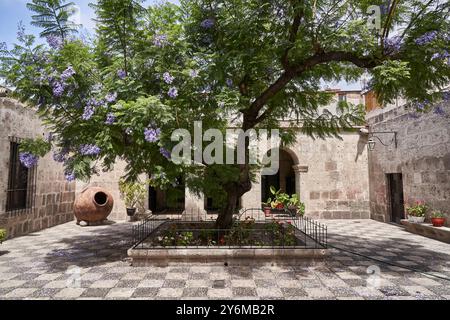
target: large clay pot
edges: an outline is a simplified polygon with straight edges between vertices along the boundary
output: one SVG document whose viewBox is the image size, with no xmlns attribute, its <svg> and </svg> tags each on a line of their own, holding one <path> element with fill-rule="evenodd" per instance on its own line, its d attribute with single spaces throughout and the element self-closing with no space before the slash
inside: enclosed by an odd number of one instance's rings
<svg viewBox="0 0 450 320">
<path fill-rule="evenodd" d="M 114 202 L 113 198 L 110 192 L 103 188 L 97 187 L 89 187 L 82 191 L 75 201 L 74 206 L 74 213 L 78 223 L 81 221 L 89 222 L 88 223 L 104 221 L 112 211 Z"/>
</svg>

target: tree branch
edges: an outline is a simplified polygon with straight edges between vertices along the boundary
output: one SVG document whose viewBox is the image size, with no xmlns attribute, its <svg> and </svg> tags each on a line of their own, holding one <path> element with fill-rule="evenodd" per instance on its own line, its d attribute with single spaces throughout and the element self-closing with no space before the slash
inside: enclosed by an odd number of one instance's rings
<svg viewBox="0 0 450 320">
<path fill-rule="evenodd" d="M 271 108 L 267 109 L 262 115 L 258 116 L 259 113 L 266 103 L 285 87 L 292 79 L 299 76 L 305 72 L 311 69 L 315 66 L 323 63 L 334 62 L 349 62 L 361 68 L 365 68 L 370 69 L 375 67 L 381 63 L 372 57 L 359 57 L 353 53 L 342 51 L 331 51 L 327 52 L 317 53 L 298 64 L 294 65 L 287 70 L 252 103 L 249 108 L 244 111 L 244 118 L 243 129 L 248 130 L 265 119 L 272 112 Z"/>
<path fill-rule="evenodd" d="M 297 35 L 304 13 L 303 7 L 299 8 L 301 9 L 296 9 L 296 5 L 295 5 L 292 0 L 291 2 L 294 7 L 294 12 L 296 12 L 291 26 L 289 35 L 289 39 L 288 39 L 291 44 L 287 47 L 282 57 L 281 62 L 284 68 L 288 70 L 289 66 L 288 55 L 290 50 L 294 46 Z"/>
</svg>

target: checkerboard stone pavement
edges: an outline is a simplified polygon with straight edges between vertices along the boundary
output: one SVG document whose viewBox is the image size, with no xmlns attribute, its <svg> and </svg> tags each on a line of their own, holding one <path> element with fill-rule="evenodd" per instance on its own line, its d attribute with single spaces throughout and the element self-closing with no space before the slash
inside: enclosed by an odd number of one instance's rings
<svg viewBox="0 0 450 320">
<path fill-rule="evenodd" d="M 129 246 L 131 227 L 130 223 L 117 223 L 104 226 L 80 227 L 71 222 L 32 234 L 7 241 L 0 246 L 0 299 L 307 299 L 450 299 L 450 282 L 441 277 L 450 278 L 450 245 L 406 232 L 401 227 L 369 220 L 322 220 L 328 227 L 330 250 L 330 256 L 322 262 L 307 262 L 294 265 L 280 265 L 262 264 L 251 266 L 228 266 L 216 264 L 176 264 L 165 267 L 131 267 L 125 253 Z M 428 276 L 424 272 L 438 275 L 442 278 Z M 404 266 L 410 269 L 401 268 L 396 265 Z"/>
</svg>

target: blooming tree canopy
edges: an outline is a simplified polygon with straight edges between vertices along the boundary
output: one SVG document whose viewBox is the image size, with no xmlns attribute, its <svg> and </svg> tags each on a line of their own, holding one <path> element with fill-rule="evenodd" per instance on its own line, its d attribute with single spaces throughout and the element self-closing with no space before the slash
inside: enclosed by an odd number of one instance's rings
<svg viewBox="0 0 450 320">
<path fill-rule="evenodd" d="M 23 28 L 19 29 L 18 42 L 11 50 L 2 46 L 1 75 L 15 88 L 14 95 L 37 107 L 40 115 L 54 135 L 50 141 L 29 142 L 23 156 L 25 164 L 32 165 L 37 159 L 30 149 L 53 149 L 55 161 L 64 163 L 68 180 L 85 179 L 102 170 L 110 170 L 118 158 L 127 162 L 125 176 L 134 181 L 142 172 L 149 176 L 153 185 L 163 188 L 176 182 L 180 174 L 192 190 L 220 200 L 222 209 L 217 222 L 220 227 L 229 227 L 238 197 L 249 191 L 256 167 L 249 164 L 221 165 L 176 164 L 171 160 L 170 151 L 174 144 L 170 138 L 174 129 L 181 128 L 192 131 L 194 121 L 202 121 L 203 129 L 214 128 L 225 131 L 231 119 L 244 130 L 257 127 L 279 128 L 279 118 L 293 118 L 306 134 L 317 137 L 338 136 L 341 131 L 363 123 L 363 113 L 360 107 L 341 102 L 337 116 L 319 107 L 330 102 L 331 95 L 321 90 L 322 81 L 357 80 L 364 72 L 371 76 L 370 85 L 381 102 L 388 102 L 400 95 L 427 110 L 426 106 L 443 97 L 439 90 L 450 81 L 449 47 L 450 31 L 448 1 L 384 1 L 376 0 L 341 1 L 263 0 L 182 0 L 179 5 L 164 3 L 144 8 L 141 0 L 98 0 L 93 6 L 97 15 L 97 32 L 94 39 L 88 42 L 64 35 L 48 38 L 48 45 L 35 45 L 33 36 L 26 35 Z M 371 5 L 381 5 L 380 28 L 373 28 L 368 22 Z M 293 142 L 293 131 L 283 127 L 283 143 Z"/>
</svg>

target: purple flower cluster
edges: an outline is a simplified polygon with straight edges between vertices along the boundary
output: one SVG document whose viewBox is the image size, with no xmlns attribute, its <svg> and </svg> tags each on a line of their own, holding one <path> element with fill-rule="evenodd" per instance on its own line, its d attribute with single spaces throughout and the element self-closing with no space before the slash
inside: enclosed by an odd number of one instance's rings
<svg viewBox="0 0 450 320">
<path fill-rule="evenodd" d="M 153 44 L 157 47 L 161 48 L 166 46 L 168 43 L 168 39 L 167 35 L 163 34 L 158 34 L 154 36 L 153 40 Z"/>
<path fill-rule="evenodd" d="M 93 115 L 95 111 L 93 106 L 91 105 L 87 105 L 84 109 L 84 111 L 82 115 L 82 119 L 85 120 L 90 120 Z"/>
<path fill-rule="evenodd" d="M 116 120 L 116 116 L 112 113 L 108 113 L 106 117 L 105 123 L 109 125 L 113 124 Z"/>
<path fill-rule="evenodd" d="M 415 42 L 416 44 L 421 45 L 425 45 L 431 42 L 436 38 L 438 34 L 437 31 L 429 31 L 416 39 Z"/>
<path fill-rule="evenodd" d="M 209 29 L 213 27 L 215 23 L 215 20 L 211 18 L 209 18 L 204 20 L 203 20 L 200 25 L 202 28 Z"/>
<path fill-rule="evenodd" d="M 171 157 L 171 152 L 163 147 L 161 147 L 159 151 L 160 151 L 161 155 L 165 157 L 166 159 L 170 159 Z"/>
<path fill-rule="evenodd" d="M 60 49 L 62 46 L 63 42 L 61 38 L 62 37 L 59 37 L 54 35 L 50 35 L 46 37 L 47 42 L 52 49 Z"/>
<path fill-rule="evenodd" d="M 53 160 L 57 162 L 62 163 L 66 161 L 67 161 L 68 150 L 67 149 L 63 149 L 58 152 L 54 152 L 53 155 Z"/>
<path fill-rule="evenodd" d="M 35 155 L 29 152 L 23 152 L 19 154 L 19 159 L 22 165 L 23 165 L 27 168 L 31 168 L 37 164 L 39 158 Z"/>
<path fill-rule="evenodd" d="M 446 50 L 443 51 L 445 52 L 438 53 L 434 53 L 432 57 L 431 56 L 431 60 L 440 59 L 444 60 L 446 59 L 450 59 L 450 53 Z"/>
<path fill-rule="evenodd" d="M 65 88 L 65 83 L 61 82 L 55 81 L 52 86 L 53 94 L 54 97 L 61 97 L 63 95 Z"/>
<path fill-rule="evenodd" d="M 445 101 L 450 101 L 450 93 L 448 90 L 447 92 L 443 92 L 442 95 L 442 99 Z"/>
<path fill-rule="evenodd" d="M 95 145 L 91 144 L 84 144 L 82 145 L 81 145 L 79 150 L 82 155 L 87 156 L 93 156 L 97 155 L 101 152 L 101 148 Z"/>
<path fill-rule="evenodd" d="M 64 81 L 68 80 L 71 77 L 76 74 L 76 73 L 72 66 L 69 66 L 61 75 L 61 79 Z"/>
<path fill-rule="evenodd" d="M 191 78 L 196 78 L 198 76 L 199 72 L 198 70 L 190 70 L 189 74 Z"/>
<path fill-rule="evenodd" d="M 91 98 L 87 101 L 87 105 L 89 105 L 95 107 L 99 107 L 103 105 L 104 101 L 102 100 L 98 100 L 95 98 Z"/>
<path fill-rule="evenodd" d="M 68 182 L 71 182 L 75 180 L 76 178 L 75 174 L 72 170 L 72 172 L 66 171 L 65 173 L 65 177 Z"/>
<path fill-rule="evenodd" d="M 171 84 L 174 80 L 175 78 L 172 76 L 171 76 L 169 72 L 165 72 L 163 75 L 164 82 L 168 84 Z"/>
<path fill-rule="evenodd" d="M 158 141 L 161 133 L 161 131 L 159 128 L 147 127 L 144 132 L 145 140 L 152 143 Z"/>
<path fill-rule="evenodd" d="M 109 103 L 112 103 L 116 101 L 117 97 L 117 93 L 115 92 L 113 93 L 109 93 L 105 96 L 105 100 Z"/>
<path fill-rule="evenodd" d="M 18 40 L 22 42 L 25 41 L 26 34 L 25 33 L 25 28 L 22 23 L 23 22 L 19 22 L 18 28 L 17 35 Z"/>
<path fill-rule="evenodd" d="M 171 87 L 168 92 L 169 93 L 167 93 L 169 97 L 174 99 L 175 98 L 178 96 L 178 91 L 176 87 Z"/>
<path fill-rule="evenodd" d="M 442 107 L 443 106 L 439 106 L 439 105 L 435 107 L 433 111 L 433 113 L 438 115 L 442 116 L 446 115 L 446 113 Z"/>
<path fill-rule="evenodd" d="M 47 135 L 46 140 L 49 144 L 50 143 L 52 142 L 54 138 L 54 134 L 51 132 L 50 131 Z"/>
<path fill-rule="evenodd" d="M 118 70 L 117 72 L 117 76 L 121 79 L 123 80 L 124 79 L 127 77 L 127 74 L 125 70 Z"/>
<path fill-rule="evenodd" d="M 226 79 L 226 85 L 231 88 L 232 86 L 233 88 L 233 83 L 232 79 L 228 79 L 230 78 Z"/>
<path fill-rule="evenodd" d="M 416 102 L 415 106 L 417 110 L 421 112 L 425 111 L 426 107 L 428 106 L 429 102 L 428 100 L 423 100 L 425 101 L 420 101 Z"/>
<path fill-rule="evenodd" d="M 385 54 L 396 54 L 400 52 L 401 50 L 403 45 L 402 40 L 400 37 L 396 36 L 394 37 L 385 39 L 384 42 L 384 46 Z"/>
</svg>

